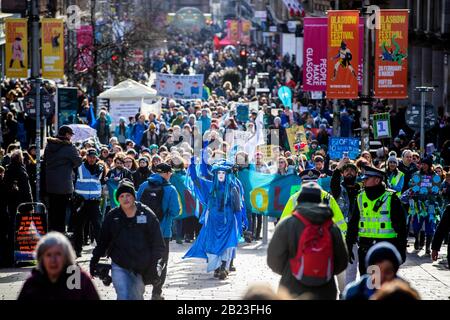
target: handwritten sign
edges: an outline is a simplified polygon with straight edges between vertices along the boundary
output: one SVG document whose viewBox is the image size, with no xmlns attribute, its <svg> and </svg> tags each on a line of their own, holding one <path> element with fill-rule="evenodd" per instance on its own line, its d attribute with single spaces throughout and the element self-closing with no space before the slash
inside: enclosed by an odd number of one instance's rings
<svg viewBox="0 0 450 320">
<path fill-rule="evenodd" d="M 343 152 L 348 152 L 349 159 L 355 160 L 358 156 L 360 152 L 359 143 L 360 145 L 360 140 L 357 138 L 343 138 L 331 137 L 329 141 L 329 147 L 328 152 L 331 159 L 339 159 L 343 158 Z"/>
</svg>

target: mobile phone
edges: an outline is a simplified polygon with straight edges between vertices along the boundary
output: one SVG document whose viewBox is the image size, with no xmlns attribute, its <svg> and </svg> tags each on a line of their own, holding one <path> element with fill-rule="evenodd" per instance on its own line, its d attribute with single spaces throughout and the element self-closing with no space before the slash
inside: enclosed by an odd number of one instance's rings
<svg viewBox="0 0 450 320">
<path fill-rule="evenodd" d="M 343 158 L 348 158 L 348 153 L 349 152 L 345 151 L 343 153 Z"/>
</svg>

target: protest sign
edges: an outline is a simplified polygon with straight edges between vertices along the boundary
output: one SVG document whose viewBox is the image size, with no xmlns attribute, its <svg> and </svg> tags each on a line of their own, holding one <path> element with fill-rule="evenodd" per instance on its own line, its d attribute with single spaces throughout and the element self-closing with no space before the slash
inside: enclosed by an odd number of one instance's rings
<svg viewBox="0 0 450 320">
<path fill-rule="evenodd" d="M 353 160 L 354 160 L 359 156 L 360 152 L 360 146 L 359 148 L 360 140 L 357 138 L 348 138 L 330 137 L 329 141 L 328 152 L 330 159 L 334 160 L 343 158 L 343 153 L 348 151 L 348 157 Z"/>
<path fill-rule="evenodd" d="M 155 82 L 157 91 L 160 96 L 169 98 L 182 99 L 201 99 L 203 94 L 203 74 L 195 75 L 177 75 L 171 74 L 157 73 Z"/>
<path fill-rule="evenodd" d="M 238 104 L 236 107 L 236 119 L 241 122 L 245 123 L 245 122 L 249 121 L 249 105 L 247 104 Z"/>
</svg>

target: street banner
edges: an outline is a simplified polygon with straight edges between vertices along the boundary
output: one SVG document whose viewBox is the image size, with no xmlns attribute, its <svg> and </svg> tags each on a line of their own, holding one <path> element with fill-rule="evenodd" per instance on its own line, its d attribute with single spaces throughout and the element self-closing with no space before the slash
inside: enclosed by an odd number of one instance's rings
<svg viewBox="0 0 450 320">
<path fill-rule="evenodd" d="M 62 19 L 56 19 L 44 18 L 42 21 L 41 33 L 42 45 L 42 77 L 50 79 L 64 79 L 64 23 Z"/>
<path fill-rule="evenodd" d="M 230 42 L 232 44 L 236 44 L 239 39 L 239 21 L 237 20 L 227 20 L 227 38 Z"/>
<path fill-rule="evenodd" d="M 27 25 L 28 19 L 16 18 L 7 18 L 5 21 L 6 38 L 5 49 L 5 65 L 6 77 L 11 78 L 28 78 L 28 45 Z"/>
<path fill-rule="evenodd" d="M 183 99 L 201 99 L 203 92 L 203 82 L 204 76 L 203 74 L 193 75 L 177 75 L 171 74 L 157 73 L 155 82 L 157 91 L 160 96 L 168 98 Z"/>
<path fill-rule="evenodd" d="M 250 33 L 251 29 L 251 21 L 247 20 L 242 20 L 240 24 L 241 29 L 240 36 L 240 43 L 246 45 L 250 45 L 251 43 L 251 37 Z"/>
<path fill-rule="evenodd" d="M 292 92 L 290 88 L 286 86 L 283 86 L 278 89 L 278 96 L 281 101 L 285 107 L 292 109 Z"/>
<path fill-rule="evenodd" d="M 388 138 L 392 137 L 391 136 L 391 132 L 390 115 L 389 113 L 383 113 L 379 114 L 375 114 L 373 119 L 374 137 L 375 139 Z"/>
<path fill-rule="evenodd" d="M 79 26 L 81 27 L 77 31 L 77 42 L 78 58 L 75 65 L 75 69 L 80 72 L 82 72 L 93 67 L 94 66 L 93 47 L 94 44 L 92 32 L 92 26 L 90 25 Z"/>
<path fill-rule="evenodd" d="M 304 17 L 304 52 L 303 91 L 326 91 L 327 64 L 327 45 L 326 41 L 327 37 L 327 29 L 328 23 L 327 18 L 318 18 Z"/>
<path fill-rule="evenodd" d="M 325 17 L 316 18 L 308 17 L 304 17 L 304 56 L 303 89 L 305 91 L 314 91 L 319 92 L 326 91 L 327 85 L 327 41 L 328 19 Z M 363 53 L 364 27 L 364 18 L 360 17 L 359 20 L 359 51 L 358 74 L 358 87 L 360 91 L 362 89 Z"/>
<path fill-rule="evenodd" d="M 374 92 L 376 98 L 407 99 L 407 93 L 408 45 L 408 10 L 381 10 L 380 15 L 380 25 L 381 29 L 376 29 L 375 70 L 375 79 Z"/>
<path fill-rule="evenodd" d="M 299 190 L 301 180 L 296 174 L 284 175 L 259 173 L 253 170 L 245 169 L 238 172 L 238 177 L 243 186 L 245 203 L 248 210 L 254 213 L 276 217 L 280 217 L 285 206 L 290 196 Z"/>
<path fill-rule="evenodd" d="M 360 60 L 359 19 L 359 11 L 355 10 L 330 10 L 328 13 L 328 34 L 327 85 L 327 99 L 354 99 L 358 97 L 358 64 Z"/>
<path fill-rule="evenodd" d="M 330 137 L 329 141 L 328 152 L 329 156 L 331 160 L 337 160 L 343 158 L 345 151 L 350 159 L 355 160 L 359 156 L 360 152 L 360 139 L 356 138 L 350 138 Z"/>
</svg>

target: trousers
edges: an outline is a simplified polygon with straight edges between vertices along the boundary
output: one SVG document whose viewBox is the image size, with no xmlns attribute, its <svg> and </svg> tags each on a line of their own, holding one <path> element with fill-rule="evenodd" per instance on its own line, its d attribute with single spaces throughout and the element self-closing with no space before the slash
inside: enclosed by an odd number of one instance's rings
<svg viewBox="0 0 450 320">
<path fill-rule="evenodd" d="M 49 199 L 48 218 L 49 227 L 49 231 L 57 231 L 61 233 L 65 233 L 65 229 L 66 224 L 65 222 L 67 209 L 70 204 L 71 194 L 52 194 L 48 194 Z"/>
<path fill-rule="evenodd" d="M 153 289 L 152 294 L 155 295 L 155 294 L 160 295 L 162 292 L 162 288 L 165 282 L 167 273 L 168 260 L 169 256 L 169 252 L 170 238 L 164 238 L 165 246 L 165 250 L 162 257 L 162 263 L 164 267 L 161 274 L 160 279 L 161 280 L 159 284 L 155 286 L 153 286 Z"/>
<path fill-rule="evenodd" d="M 143 300 L 144 298 L 145 286 L 141 275 L 133 272 L 129 270 L 122 268 L 113 262 L 112 263 L 111 275 L 113 284 L 117 295 L 117 300 Z"/>
<path fill-rule="evenodd" d="M 79 211 L 75 215 L 74 220 L 75 228 L 75 251 L 81 252 L 84 239 L 85 225 L 91 223 L 92 225 L 94 238 L 98 244 L 99 240 L 98 237 L 101 225 L 102 216 L 100 210 L 100 200 L 85 200 L 82 205 Z"/>
</svg>

